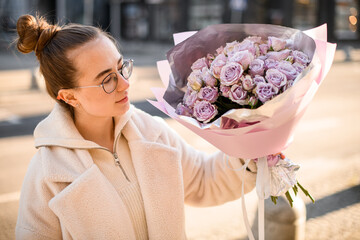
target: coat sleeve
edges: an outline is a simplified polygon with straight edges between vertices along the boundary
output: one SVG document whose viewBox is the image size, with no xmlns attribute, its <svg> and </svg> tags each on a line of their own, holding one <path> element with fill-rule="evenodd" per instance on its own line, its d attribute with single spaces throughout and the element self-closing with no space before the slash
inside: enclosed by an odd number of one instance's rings
<svg viewBox="0 0 360 240">
<path fill-rule="evenodd" d="M 48 203 L 53 196 L 53 190 L 49 187 L 44 178 L 43 175 L 41 160 L 41 151 L 38 151 L 30 163 L 28 170 L 24 179 L 20 197 L 18 217 L 15 231 L 16 239 L 24 239 L 28 240 L 35 239 L 60 239 L 62 238 L 60 226 L 58 219 L 48 206 Z"/>
<path fill-rule="evenodd" d="M 240 172 L 235 170 L 242 167 L 244 160 L 226 156 L 224 153 L 220 152 L 210 155 L 206 154 L 195 149 L 188 144 L 173 130 L 167 126 L 165 128 L 165 134 L 170 145 L 175 148 L 180 152 L 183 175 L 185 200 L 185 203 L 190 205 L 203 207 L 210 206 L 219 205 L 229 201 L 235 200 L 241 197 L 241 191 L 242 181 L 244 181 L 244 193 L 248 193 L 255 187 L 256 177 L 256 164 L 252 161 L 250 162 L 249 167 L 245 172 L 243 177 Z"/>
</svg>

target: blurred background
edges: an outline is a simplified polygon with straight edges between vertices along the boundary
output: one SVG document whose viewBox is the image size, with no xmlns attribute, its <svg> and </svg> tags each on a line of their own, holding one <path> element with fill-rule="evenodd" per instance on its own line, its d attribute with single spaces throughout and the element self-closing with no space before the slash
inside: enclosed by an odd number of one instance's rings
<svg viewBox="0 0 360 240">
<path fill-rule="evenodd" d="M 6 39 L 6 35 L 13 32 L 18 16 L 27 13 L 37 13 L 47 17 L 50 21 L 63 23 L 72 22 L 100 26 L 111 32 L 113 36 L 124 39 L 139 40 L 163 41 L 168 42 L 172 40 L 172 33 L 190 30 L 198 30 L 210 24 L 231 23 L 265 23 L 282 25 L 303 30 L 327 23 L 328 27 L 329 41 L 349 41 L 359 40 L 360 36 L 359 31 L 358 15 L 360 0 L 354 0 L 223 0 L 0 0 L 0 31 L 2 40 Z"/>
<path fill-rule="evenodd" d="M 294 141 L 284 153 L 301 167 L 297 177 L 316 199 L 314 205 L 307 198 L 300 194 L 307 213 L 303 220 L 305 225 L 305 240 L 333 239 L 360 240 L 360 57 L 359 0 L 222 0 L 19 0 L 0 0 L 0 239 L 14 239 L 14 229 L 16 222 L 21 185 L 29 163 L 35 152 L 32 134 L 35 127 L 52 109 L 54 102 L 46 93 L 43 80 L 38 71 L 38 63 L 33 53 L 24 55 L 17 52 L 13 43 L 16 37 L 16 19 L 23 14 L 38 14 L 47 18 L 50 22 L 63 24 L 73 22 L 98 26 L 109 32 L 120 41 L 122 54 L 135 60 L 134 74 L 131 79 L 130 99 L 135 106 L 153 115 L 160 116 L 190 144 L 200 150 L 210 153 L 217 151 L 214 147 L 184 127 L 163 115 L 145 100 L 154 98 L 150 87 L 163 87 L 156 68 L 157 61 L 166 59 L 166 53 L 173 45 L 172 34 L 181 31 L 198 30 L 211 24 L 230 23 L 259 23 L 276 24 L 304 30 L 326 23 L 328 30 L 328 41 L 338 43 L 333 65 L 296 131 Z M 217 207 L 207 208 L 198 208 L 186 207 L 186 228 L 189 239 L 246 239 L 246 233 L 242 219 L 241 202 L 237 200 Z M 257 202 L 256 191 L 245 196 L 250 222 L 255 227 Z"/>
</svg>

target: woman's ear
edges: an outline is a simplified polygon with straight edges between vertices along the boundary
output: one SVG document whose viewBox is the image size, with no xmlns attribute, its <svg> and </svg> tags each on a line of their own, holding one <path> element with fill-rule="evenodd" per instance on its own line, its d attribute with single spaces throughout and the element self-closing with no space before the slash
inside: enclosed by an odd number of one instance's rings
<svg viewBox="0 0 360 240">
<path fill-rule="evenodd" d="M 59 100 L 61 100 L 74 107 L 78 106 L 78 101 L 75 96 L 73 89 L 63 89 L 59 90 L 57 98 Z"/>
</svg>

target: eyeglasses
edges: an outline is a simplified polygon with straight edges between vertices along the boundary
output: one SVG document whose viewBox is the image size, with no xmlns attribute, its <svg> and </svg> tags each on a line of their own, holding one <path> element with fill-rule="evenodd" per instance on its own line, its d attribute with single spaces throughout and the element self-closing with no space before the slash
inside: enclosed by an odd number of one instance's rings
<svg viewBox="0 0 360 240">
<path fill-rule="evenodd" d="M 108 94 L 112 93 L 116 88 L 118 83 L 118 76 L 116 72 L 112 72 L 106 76 L 100 85 L 87 86 L 83 86 L 75 87 L 76 88 L 85 88 L 98 87 L 102 87 L 104 91 Z M 129 59 L 124 61 L 121 67 L 118 71 L 118 73 L 122 75 L 121 76 L 127 80 L 129 79 L 132 73 L 134 60 L 133 59 Z"/>
</svg>

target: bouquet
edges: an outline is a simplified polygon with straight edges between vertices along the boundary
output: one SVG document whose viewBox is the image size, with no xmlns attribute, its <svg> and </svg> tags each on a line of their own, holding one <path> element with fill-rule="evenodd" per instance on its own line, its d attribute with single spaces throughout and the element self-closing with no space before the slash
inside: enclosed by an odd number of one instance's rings
<svg viewBox="0 0 360 240">
<path fill-rule="evenodd" d="M 175 35 L 176 45 L 167 54 L 167 61 L 158 62 L 158 70 L 166 89 L 152 89 L 158 101 L 150 101 L 153 105 L 215 146 L 229 156 L 246 159 L 243 169 L 244 171 L 250 159 L 256 160 L 258 165 L 256 188 L 259 201 L 259 235 L 261 239 L 263 225 L 264 199 L 271 197 L 276 204 L 276 197 L 285 194 L 291 204 L 292 200 L 288 190 L 292 189 L 295 194 L 300 189 L 313 200 L 306 190 L 297 182 L 295 174 L 299 167 L 281 154 L 291 142 L 295 128 L 328 71 L 332 62 L 336 46 L 326 42 L 326 25 L 304 32 L 294 29 L 273 25 L 251 24 L 222 24 L 210 26 L 197 32 L 182 33 Z M 249 234 L 249 227 L 244 214 L 246 226 Z"/>
<path fill-rule="evenodd" d="M 219 47 L 213 55 L 209 53 L 205 56 L 196 60 L 191 66 L 191 72 L 187 78 L 186 92 L 182 100 L 176 107 L 176 114 L 194 118 L 202 125 L 210 123 L 223 115 L 230 110 L 243 108 L 254 109 L 260 107 L 266 102 L 281 94 L 292 86 L 300 73 L 309 66 L 310 60 L 307 54 L 294 48 L 292 39 L 285 39 L 269 36 L 266 40 L 258 36 L 249 36 L 240 42 L 236 40 Z M 274 154 L 267 156 L 268 165 L 272 167 L 281 165 L 279 161 L 286 161 L 290 164 L 277 171 L 273 170 L 273 178 L 278 178 L 277 184 L 272 184 L 271 198 L 276 205 L 276 198 L 291 186 L 296 194 L 299 187 L 314 202 L 312 197 L 295 179 L 293 172 L 299 169 L 281 154 Z M 243 124 L 253 124 L 254 122 L 239 123 L 224 117 L 220 129 L 238 128 Z M 286 170 L 292 177 L 278 177 L 280 171 Z M 293 201 L 290 194 L 286 191 L 286 196 L 291 206 Z M 284 185 L 280 179 L 288 179 L 291 183 Z"/>
<path fill-rule="evenodd" d="M 176 110 L 176 114 L 193 117 L 202 123 L 207 123 L 221 116 L 228 111 L 232 109 L 247 108 L 253 109 L 259 107 L 276 96 L 285 91 L 293 85 L 296 78 L 310 63 L 309 57 L 301 51 L 292 49 L 292 44 L 291 39 L 283 39 L 271 36 L 266 39 L 256 36 L 249 36 L 240 43 L 236 40 L 218 48 L 214 54 L 208 54 L 204 57 L 197 59 L 191 66 L 192 71 L 187 79 L 187 89 L 182 102 L 177 105 Z M 222 126 L 222 128 L 229 128 L 229 126 Z"/>
</svg>

